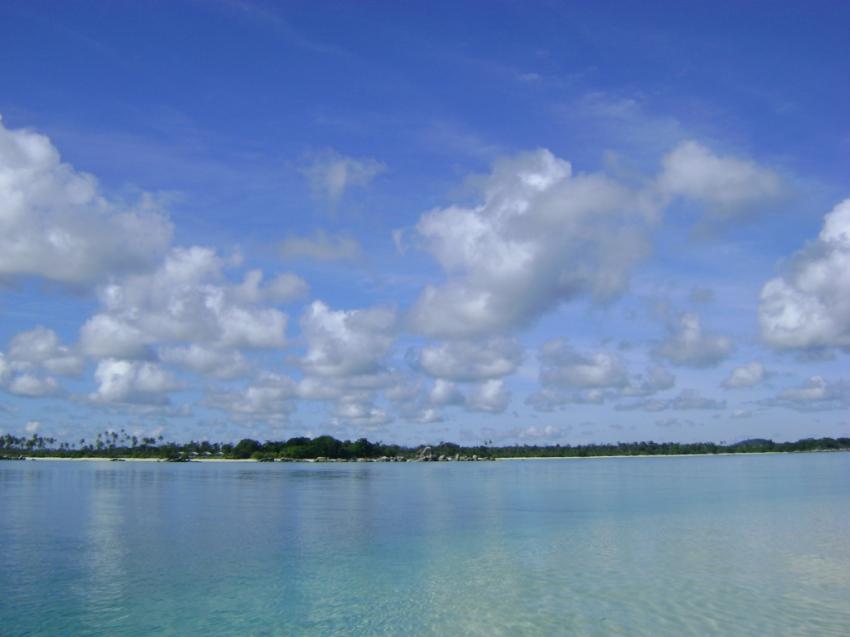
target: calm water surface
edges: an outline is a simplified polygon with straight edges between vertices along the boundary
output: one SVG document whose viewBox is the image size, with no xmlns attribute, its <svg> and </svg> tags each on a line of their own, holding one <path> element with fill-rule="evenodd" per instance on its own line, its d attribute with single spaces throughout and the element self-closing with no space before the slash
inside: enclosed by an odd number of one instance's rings
<svg viewBox="0 0 850 637">
<path fill-rule="evenodd" d="M 132 463 L 37 461 L 0 463 L 0 635 L 671 635 L 850 635 L 850 453 L 724 457 L 638 458 L 439 464 L 360 464 Z"/>
</svg>

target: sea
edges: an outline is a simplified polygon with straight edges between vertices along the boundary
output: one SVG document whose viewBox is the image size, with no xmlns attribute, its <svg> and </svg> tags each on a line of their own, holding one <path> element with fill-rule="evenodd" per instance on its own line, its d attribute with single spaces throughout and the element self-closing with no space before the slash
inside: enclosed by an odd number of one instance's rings
<svg viewBox="0 0 850 637">
<path fill-rule="evenodd" d="M 309 463 L 34 461 L 0 463 L 0 636 L 92 636 L 463 635 L 784 636 L 850 636 L 850 453 L 787 454 L 691 457 L 643 457 L 432 463 Z"/>
</svg>

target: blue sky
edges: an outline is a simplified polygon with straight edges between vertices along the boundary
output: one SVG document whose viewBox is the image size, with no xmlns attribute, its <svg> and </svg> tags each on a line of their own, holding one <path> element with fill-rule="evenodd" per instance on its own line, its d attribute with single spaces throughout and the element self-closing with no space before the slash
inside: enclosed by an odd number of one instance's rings
<svg viewBox="0 0 850 637">
<path fill-rule="evenodd" d="M 276 3 L 226 1 L 203 3 L 3 3 L 0 21 L 0 430 L 77 439 L 109 427 L 179 439 L 277 438 L 320 433 L 412 443 L 429 441 L 579 443 L 622 440 L 725 440 L 850 435 L 850 83 L 850 7 L 843 2 L 626 3 Z"/>
</svg>

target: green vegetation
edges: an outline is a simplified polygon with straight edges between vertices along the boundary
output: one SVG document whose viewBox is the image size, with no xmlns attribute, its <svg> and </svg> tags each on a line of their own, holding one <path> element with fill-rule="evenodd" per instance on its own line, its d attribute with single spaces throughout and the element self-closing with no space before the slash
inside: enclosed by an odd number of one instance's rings
<svg viewBox="0 0 850 637">
<path fill-rule="evenodd" d="M 195 458 L 212 458 L 271 460 L 300 460 L 321 458 L 343 460 L 391 458 L 416 459 L 423 447 L 406 447 L 370 441 L 364 438 L 353 441 L 341 441 L 327 435 L 315 438 L 297 437 L 284 441 L 259 441 L 245 438 L 236 444 L 193 441 L 186 443 L 165 442 L 161 437 L 137 437 L 120 430 L 100 433 L 92 442 L 81 438 L 78 443 L 61 442 L 34 434 L 30 437 L 17 437 L 10 434 L 0 436 L 0 458 L 12 458 L 20 456 L 81 458 L 86 457 L 121 458 L 150 458 L 176 460 Z M 489 443 L 467 447 L 443 441 L 430 448 L 432 458 L 478 457 L 483 458 L 572 457 L 660 455 L 680 455 L 738 453 L 835 451 L 850 451 L 850 438 L 808 438 L 793 442 L 775 442 L 763 439 L 754 439 L 726 445 L 713 443 L 672 443 L 640 442 L 570 446 L 566 445 L 533 445 L 493 446 Z"/>
</svg>

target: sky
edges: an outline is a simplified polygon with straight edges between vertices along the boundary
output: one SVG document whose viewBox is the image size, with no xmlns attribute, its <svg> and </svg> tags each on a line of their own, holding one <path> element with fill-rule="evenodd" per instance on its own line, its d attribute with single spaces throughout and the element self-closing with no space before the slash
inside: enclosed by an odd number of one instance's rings
<svg viewBox="0 0 850 637">
<path fill-rule="evenodd" d="M 850 4 L 844 2 L 428 2 L 3 2 L 0 17 L 0 432 L 77 440 L 107 429 L 184 440 L 278 439 L 320 434 L 403 443 L 579 444 L 635 440 L 726 441 L 850 435 Z"/>
</svg>

